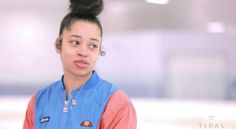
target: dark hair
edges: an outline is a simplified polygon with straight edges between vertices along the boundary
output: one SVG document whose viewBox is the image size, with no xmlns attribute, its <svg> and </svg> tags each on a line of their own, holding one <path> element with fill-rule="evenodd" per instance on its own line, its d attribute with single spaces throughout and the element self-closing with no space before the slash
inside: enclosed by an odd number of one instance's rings
<svg viewBox="0 0 236 129">
<path fill-rule="evenodd" d="M 100 29 L 101 37 L 103 33 L 103 31 L 102 26 L 100 22 L 97 17 L 97 15 L 99 15 L 103 9 L 103 0 L 70 0 L 70 11 L 63 19 L 60 25 L 59 36 L 60 37 L 65 29 L 69 29 L 73 22 L 80 20 L 85 21 L 87 21 L 96 24 Z M 62 39 L 59 39 L 58 43 L 56 43 L 56 48 L 60 48 L 61 47 Z M 102 56 L 106 53 L 100 49 L 100 52 Z"/>
<path fill-rule="evenodd" d="M 59 36 L 61 36 L 64 30 L 70 28 L 71 24 L 76 21 L 81 20 L 90 22 L 96 24 L 100 29 L 101 37 L 102 35 L 102 26 L 100 22 L 97 18 L 97 17 L 90 15 L 79 15 L 74 13 L 70 13 L 66 15 L 63 19 L 60 25 Z"/>
</svg>

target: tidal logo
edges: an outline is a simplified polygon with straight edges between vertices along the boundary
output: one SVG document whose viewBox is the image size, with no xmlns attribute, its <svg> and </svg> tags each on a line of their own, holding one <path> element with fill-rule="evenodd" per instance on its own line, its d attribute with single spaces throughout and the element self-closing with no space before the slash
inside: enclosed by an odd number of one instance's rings
<svg viewBox="0 0 236 129">
<path fill-rule="evenodd" d="M 199 127 L 201 128 L 208 129 L 220 129 L 224 128 L 224 127 L 223 123 L 218 123 L 214 121 L 215 117 L 216 116 L 208 116 L 209 122 L 205 123 L 199 123 Z"/>
</svg>

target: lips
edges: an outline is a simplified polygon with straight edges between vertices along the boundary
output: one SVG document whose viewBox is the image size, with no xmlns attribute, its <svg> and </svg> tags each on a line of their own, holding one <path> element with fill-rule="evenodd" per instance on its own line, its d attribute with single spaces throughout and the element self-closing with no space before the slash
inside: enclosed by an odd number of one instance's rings
<svg viewBox="0 0 236 129">
<path fill-rule="evenodd" d="M 78 60 L 73 62 L 75 63 L 75 64 L 78 68 L 83 69 L 89 66 L 89 63 L 86 61 L 82 60 Z"/>
</svg>

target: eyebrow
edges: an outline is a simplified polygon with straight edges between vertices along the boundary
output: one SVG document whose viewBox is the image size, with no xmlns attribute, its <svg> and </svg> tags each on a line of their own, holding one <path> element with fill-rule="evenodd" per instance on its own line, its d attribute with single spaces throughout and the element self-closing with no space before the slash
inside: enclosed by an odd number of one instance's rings
<svg viewBox="0 0 236 129">
<path fill-rule="evenodd" d="M 69 37 L 82 38 L 81 36 L 77 35 L 72 35 Z M 90 40 L 99 42 L 99 40 L 95 38 L 90 38 Z"/>
<path fill-rule="evenodd" d="M 80 37 L 82 36 L 76 35 L 70 35 L 70 37 L 82 38 Z"/>
<path fill-rule="evenodd" d="M 99 40 L 95 38 L 89 38 L 93 41 L 95 41 L 99 42 Z"/>
</svg>

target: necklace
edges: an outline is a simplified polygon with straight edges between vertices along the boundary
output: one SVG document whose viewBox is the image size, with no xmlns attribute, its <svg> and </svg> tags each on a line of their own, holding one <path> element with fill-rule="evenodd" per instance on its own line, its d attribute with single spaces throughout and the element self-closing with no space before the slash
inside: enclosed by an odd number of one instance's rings
<svg viewBox="0 0 236 129">
<path fill-rule="evenodd" d="M 80 89 L 76 98 L 72 98 L 74 97 L 71 95 L 70 96 L 72 99 L 72 106 L 76 106 L 78 102 L 77 101 L 79 97 L 81 92 L 82 92 L 84 85 L 84 83 L 81 87 L 81 89 Z"/>
<path fill-rule="evenodd" d="M 71 108 L 72 110 L 73 106 L 75 106 L 79 103 L 77 101 L 81 92 L 82 92 L 84 85 L 84 83 L 81 87 L 81 89 L 80 89 L 76 98 L 75 97 L 74 99 L 70 93 L 70 97 L 71 99 L 72 98 L 71 104 L 72 102 Z M 68 108 L 69 102 L 70 99 L 68 100 L 65 100 L 64 103 L 63 112 L 68 112 Z"/>
</svg>

